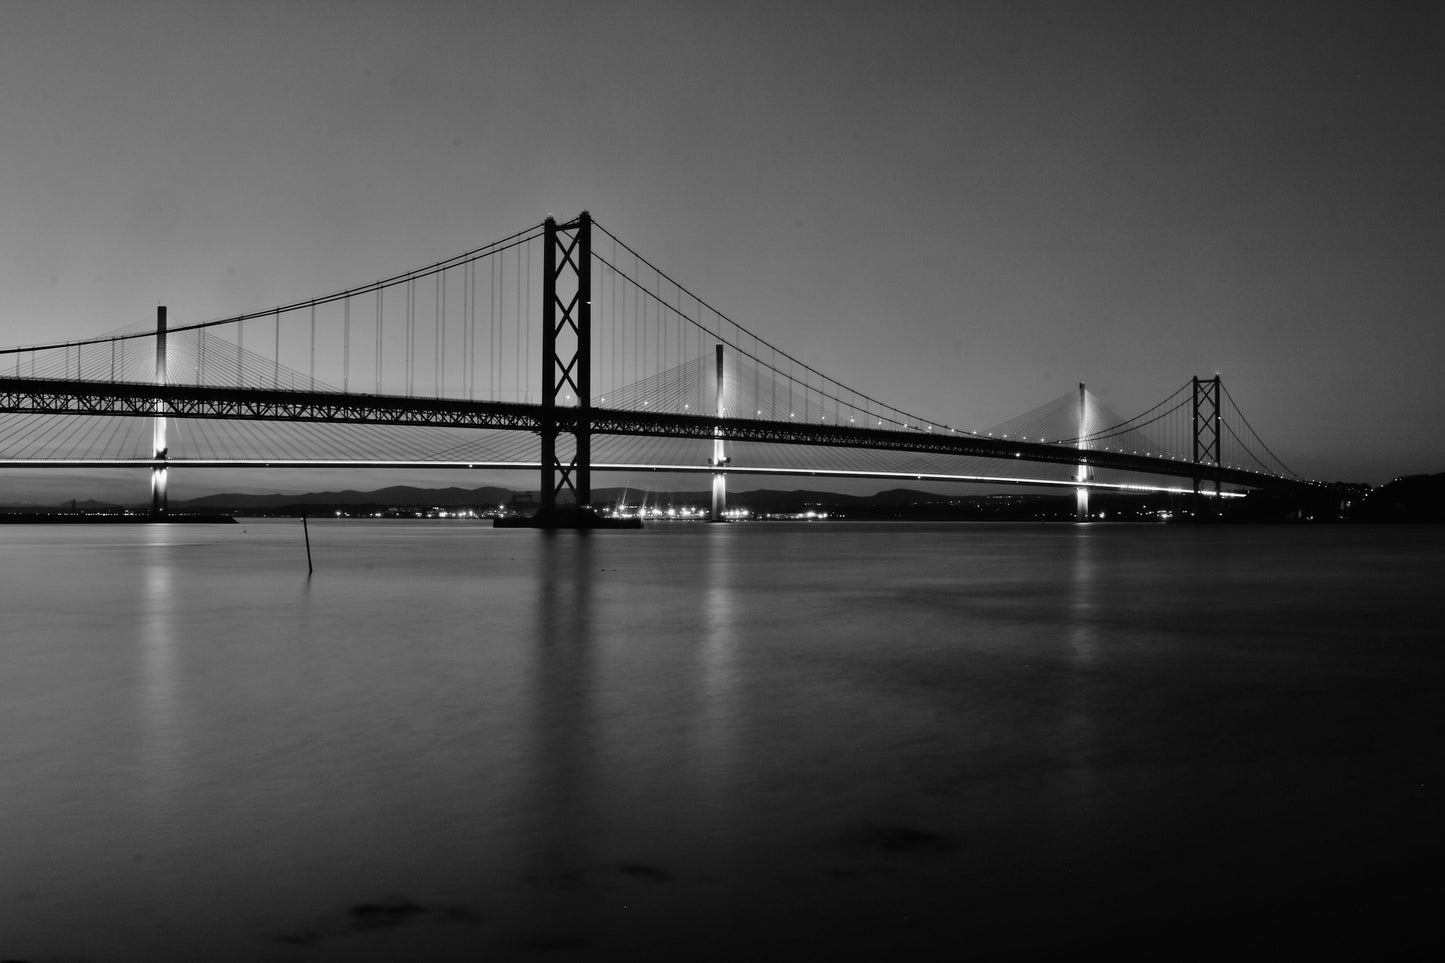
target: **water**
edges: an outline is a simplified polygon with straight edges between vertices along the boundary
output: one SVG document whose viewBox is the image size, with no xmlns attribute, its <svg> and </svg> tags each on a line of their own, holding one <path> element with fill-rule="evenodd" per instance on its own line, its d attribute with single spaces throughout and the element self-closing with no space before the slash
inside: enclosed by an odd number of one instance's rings
<svg viewBox="0 0 1445 963">
<path fill-rule="evenodd" d="M 0 661 L 0 958 L 36 961 L 627 958 L 874 958 L 953 950 L 1010 954 L 1088 945 L 1166 955 L 1309 942 L 1389 950 L 1425 936 L 1435 904 L 1415 874 L 1439 872 L 1439 750 L 1445 532 L 1437 528 L 1184 528 L 1097 526 L 816 524 L 656 525 L 642 532 L 542 533 L 433 522 L 312 522 L 313 577 L 296 522 L 251 521 L 226 526 L 4 527 Z"/>
</svg>

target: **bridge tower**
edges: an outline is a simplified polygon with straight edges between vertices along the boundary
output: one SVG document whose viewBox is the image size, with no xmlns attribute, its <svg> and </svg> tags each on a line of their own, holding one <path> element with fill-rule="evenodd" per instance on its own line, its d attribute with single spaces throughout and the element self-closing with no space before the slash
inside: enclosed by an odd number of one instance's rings
<svg viewBox="0 0 1445 963">
<path fill-rule="evenodd" d="M 611 519 L 592 511 L 590 482 L 592 413 L 591 392 L 591 215 L 585 210 L 577 218 L 559 225 L 550 214 L 544 222 L 543 244 L 541 381 L 543 388 L 540 421 L 540 506 L 532 519 L 496 519 L 496 527 L 581 528 L 640 527 L 640 521 Z M 571 455 L 559 455 L 559 436 L 572 435 Z"/>
<path fill-rule="evenodd" d="M 576 218 L 560 226 L 549 214 L 544 225 L 542 296 L 543 306 L 541 467 L 539 524 L 550 526 L 560 522 L 559 503 L 569 496 L 573 504 L 568 514 L 576 522 L 590 507 L 591 346 L 590 341 L 591 299 L 591 215 L 585 211 Z M 564 432 L 572 435 L 575 442 L 571 456 L 565 461 L 557 455 L 557 437 Z M 575 397 L 577 406 L 565 404 Z"/>
<path fill-rule="evenodd" d="M 153 423 L 153 458 L 159 463 L 151 468 L 151 514 L 157 517 L 164 516 L 167 511 L 167 469 L 164 464 L 168 456 L 167 425 L 164 415 L 165 404 L 159 397 L 155 402 L 155 417 Z M 157 318 L 155 371 L 155 384 L 164 386 L 167 382 L 167 364 L 166 355 L 167 333 L 167 307 L 158 305 Z"/>
<path fill-rule="evenodd" d="M 1081 452 L 1087 451 L 1087 418 L 1086 391 L 1085 384 L 1081 382 L 1079 386 L 1078 430 L 1077 449 Z M 1081 484 L 1076 490 L 1076 520 L 1081 522 L 1089 520 L 1089 489 Z M 1080 483 L 1086 483 L 1089 479 L 1086 456 L 1080 454 L 1075 480 Z"/>
<path fill-rule="evenodd" d="M 725 488 L 726 484 L 724 468 L 730 460 L 725 454 L 724 441 L 721 427 L 715 429 L 711 463 L 715 469 L 712 478 L 712 495 L 709 522 L 725 522 L 726 499 Z M 724 396 L 724 345 L 720 342 L 716 346 L 716 416 L 720 419 L 725 415 Z"/>
<path fill-rule="evenodd" d="M 1220 502 L 1220 481 L 1217 469 L 1221 463 L 1221 377 L 1217 374 L 1211 379 L 1193 378 L 1192 388 L 1193 461 L 1197 467 L 1212 464 L 1216 470 L 1212 472 L 1214 484 L 1214 496 L 1213 511 L 1217 513 Z M 1197 471 L 1193 479 L 1193 493 L 1196 515 L 1199 509 L 1203 473 Z"/>
</svg>

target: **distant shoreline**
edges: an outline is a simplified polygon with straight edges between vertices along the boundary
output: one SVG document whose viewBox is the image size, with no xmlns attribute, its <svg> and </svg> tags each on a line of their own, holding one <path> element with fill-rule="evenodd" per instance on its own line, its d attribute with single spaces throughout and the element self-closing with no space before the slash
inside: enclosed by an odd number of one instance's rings
<svg viewBox="0 0 1445 963">
<path fill-rule="evenodd" d="M 0 512 L 0 524 L 148 524 L 181 523 L 236 524 L 236 519 L 230 515 L 214 514 L 193 514 L 181 513 L 156 516 L 135 513 L 119 514 L 52 512 Z"/>
</svg>

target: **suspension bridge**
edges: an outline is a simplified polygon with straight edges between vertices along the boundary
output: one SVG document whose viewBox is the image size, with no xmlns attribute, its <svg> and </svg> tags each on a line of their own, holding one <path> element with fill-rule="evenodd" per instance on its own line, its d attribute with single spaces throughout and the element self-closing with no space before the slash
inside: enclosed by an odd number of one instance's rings
<svg viewBox="0 0 1445 963">
<path fill-rule="evenodd" d="M 538 472 L 541 522 L 577 523 L 591 512 L 593 472 L 706 473 L 712 477 L 714 518 L 722 517 L 728 475 L 790 475 L 1015 484 L 1073 489 L 1084 514 L 1089 491 L 1171 491 L 1224 499 L 1248 490 L 1307 486 L 1260 439 L 1218 377 L 1191 377 L 1147 412 L 1119 417 L 1083 385 L 1003 424 L 976 431 L 897 408 L 823 373 L 725 315 L 585 213 L 563 223 L 551 219 L 455 257 L 322 296 L 219 319 L 172 324 L 163 306 L 154 320 L 92 337 L 0 349 L 0 467 L 131 468 L 150 471 L 152 511 L 164 516 L 170 469 L 259 467 L 525 469 Z"/>
</svg>

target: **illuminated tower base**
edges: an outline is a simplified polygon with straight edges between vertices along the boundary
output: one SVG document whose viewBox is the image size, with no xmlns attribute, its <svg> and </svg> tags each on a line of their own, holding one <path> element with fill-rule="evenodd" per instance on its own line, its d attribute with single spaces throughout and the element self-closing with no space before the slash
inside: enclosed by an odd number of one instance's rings
<svg viewBox="0 0 1445 963">
<path fill-rule="evenodd" d="M 727 521 L 725 514 L 726 509 L 725 480 L 725 474 L 721 472 L 715 472 L 712 477 L 712 490 L 711 507 L 708 522 L 722 522 Z M 718 447 L 722 447 L 719 441 Z"/>
<path fill-rule="evenodd" d="M 151 469 L 151 514 L 158 516 L 165 515 L 167 511 L 167 477 L 168 469 L 164 467 Z"/>
</svg>

